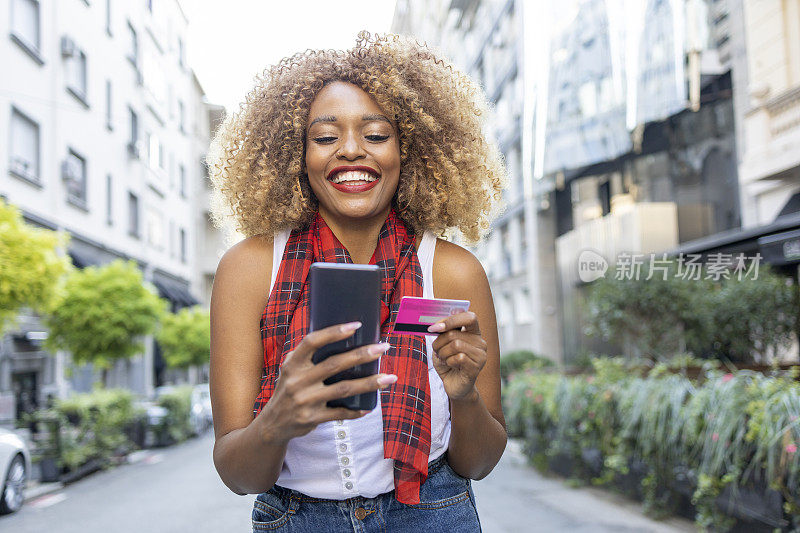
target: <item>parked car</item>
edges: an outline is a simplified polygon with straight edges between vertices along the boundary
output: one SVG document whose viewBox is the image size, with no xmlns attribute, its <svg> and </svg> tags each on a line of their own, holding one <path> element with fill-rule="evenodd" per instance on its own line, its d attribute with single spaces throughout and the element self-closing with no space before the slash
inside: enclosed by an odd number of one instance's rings
<svg viewBox="0 0 800 533">
<path fill-rule="evenodd" d="M 209 430 L 213 425 L 213 421 L 209 383 L 203 383 L 195 386 L 192 392 L 192 417 L 196 435 L 202 434 Z"/>
<path fill-rule="evenodd" d="M 20 509 L 23 503 L 25 486 L 31 470 L 31 459 L 29 450 L 23 439 L 8 429 L 0 428 L 0 476 L 0 485 L 2 489 L 0 496 L 0 514 L 6 514 L 14 512 Z"/>
</svg>

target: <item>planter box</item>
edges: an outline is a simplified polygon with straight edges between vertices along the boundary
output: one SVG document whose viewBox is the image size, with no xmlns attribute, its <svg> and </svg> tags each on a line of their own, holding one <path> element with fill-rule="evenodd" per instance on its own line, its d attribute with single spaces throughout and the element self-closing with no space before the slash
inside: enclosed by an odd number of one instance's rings
<svg viewBox="0 0 800 533">
<path fill-rule="evenodd" d="M 788 521 L 783 518 L 783 498 L 780 492 L 767 488 L 762 482 L 751 486 L 740 487 L 736 492 L 730 485 L 726 486 L 716 500 L 716 505 L 727 514 L 749 523 L 749 531 L 755 531 L 755 527 L 762 525 L 766 528 L 765 531 L 770 531 L 775 528 L 783 528 L 789 525 Z"/>
<path fill-rule="evenodd" d="M 581 451 L 581 456 L 586 470 L 590 477 L 596 477 L 601 475 L 604 464 L 604 459 L 601 451 L 597 448 L 583 448 Z"/>
<path fill-rule="evenodd" d="M 573 458 L 569 454 L 563 453 L 559 453 L 549 458 L 548 463 L 548 469 L 566 478 L 572 477 L 576 470 Z"/>
<path fill-rule="evenodd" d="M 53 457 L 43 457 L 39 462 L 39 467 L 41 476 L 40 479 L 41 482 L 55 482 L 60 480 L 61 470 L 57 463 L 57 459 Z"/>
<path fill-rule="evenodd" d="M 629 459 L 628 464 L 628 474 L 618 474 L 615 478 L 615 485 L 619 487 L 624 493 L 639 500 L 643 500 L 643 492 L 641 483 L 648 471 L 648 465 L 639 459 Z"/>
<path fill-rule="evenodd" d="M 98 470 L 102 469 L 103 463 L 99 459 L 93 458 L 77 468 L 68 472 L 60 477 L 60 481 L 66 484 L 76 481 Z"/>
</svg>

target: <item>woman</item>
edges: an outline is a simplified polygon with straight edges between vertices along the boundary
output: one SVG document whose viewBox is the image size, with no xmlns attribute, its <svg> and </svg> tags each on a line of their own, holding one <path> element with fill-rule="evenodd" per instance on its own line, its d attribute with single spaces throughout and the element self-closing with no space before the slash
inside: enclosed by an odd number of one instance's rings
<svg viewBox="0 0 800 533">
<path fill-rule="evenodd" d="M 257 494 L 252 515 L 254 530 L 321 531 L 408 531 L 480 531 L 470 480 L 486 477 L 500 459 L 507 441 L 500 399 L 499 352 L 495 316 L 489 284 L 479 261 L 468 250 L 435 236 L 457 227 L 469 241 L 476 242 L 507 179 L 499 152 L 481 133 L 487 104 L 480 89 L 422 45 L 394 35 L 372 37 L 364 31 L 351 51 L 307 51 L 285 59 L 265 72 L 236 115 L 227 120 L 215 137 L 210 173 L 215 187 L 215 222 L 220 226 L 226 209 L 232 212 L 245 239 L 228 250 L 219 262 L 212 291 L 210 380 L 215 432 L 214 463 L 223 482 L 237 494 Z M 317 347 L 351 336 L 358 323 L 308 332 L 307 271 L 312 261 L 378 263 L 383 275 L 381 343 L 351 350 L 314 365 L 310 358 Z M 389 333 L 403 295 L 470 300 L 470 311 L 448 316 L 430 336 Z M 378 407 L 367 412 L 325 407 L 328 400 L 378 390 Z M 325 386 L 322 381 L 346 368 L 380 358 L 380 374 Z"/>
</svg>

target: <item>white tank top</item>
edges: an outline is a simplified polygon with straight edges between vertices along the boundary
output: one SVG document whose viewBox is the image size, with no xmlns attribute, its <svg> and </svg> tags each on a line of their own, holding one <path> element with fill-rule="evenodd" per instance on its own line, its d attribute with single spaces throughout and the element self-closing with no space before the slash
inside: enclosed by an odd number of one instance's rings
<svg viewBox="0 0 800 533">
<path fill-rule="evenodd" d="M 312 497 L 340 500 L 360 496 L 371 498 L 394 489 L 393 459 L 384 459 L 382 411 L 379 393 L 377 407 L 361 418 L 321 423 L 308 434 L 291 439 L 288 443 L 285 459 L 276 484 L 287 488 L 294 489 Z M 429 363 L 429 380 L 431 395 L 431 445 L 429 463 L 447 451 L 451 430 L 449 402 L 442 381 L 431 362 L 433 336 L 425 336 Z M 417 253 L 423 276 L 423 298 L 434 298 L 432 268 L 436 237 L 432 232 L 425 231 Z M 272 275 L 270 286 L 271 293 L 290 230 L 275 233 Z"/>
</svg>

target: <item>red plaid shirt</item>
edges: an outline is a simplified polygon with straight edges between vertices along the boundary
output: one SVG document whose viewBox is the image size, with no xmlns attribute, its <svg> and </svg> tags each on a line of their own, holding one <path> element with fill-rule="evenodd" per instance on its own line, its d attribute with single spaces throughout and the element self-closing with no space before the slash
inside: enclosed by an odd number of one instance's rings
<svg viewBox="0 0 800 533">
<path fill-rule="evenodd" d="M 391 326 L 395 321 L 402 296 L 423 296 L 422 274 L 416 251 L 415 237 L 392 208 L 380 232 L 377 247 L 369 263 L 378 265 L 382 269 L 381 335 L 392 347 L 381 357 L 380 372 L 398 375 L 398 380 L 389 387 L 380 391 L 383 423 L 384 457 L 394 459 L 394 483 L 396 500 L 407 504 L 419 503 L 420 485 L 427 479 L 431 436 L 430 393 L 425 339 L 421 336 L 390 333 Z M 294 229 L 289 236 L 275 281 L 260 322 L 265 364 L 260 393 L 256 399 L 253 410 L 255 418 L 272 396 L 280 367 L 286 354 L 297 346 L 309 330 L 309 296 L 307 278 L 310 266 L 314 261 L 325 262 L 353 263 L 349 253 L 317 212 L 310 226 L 305 230 Z"/>
</svg>

